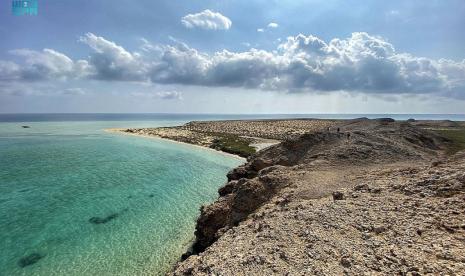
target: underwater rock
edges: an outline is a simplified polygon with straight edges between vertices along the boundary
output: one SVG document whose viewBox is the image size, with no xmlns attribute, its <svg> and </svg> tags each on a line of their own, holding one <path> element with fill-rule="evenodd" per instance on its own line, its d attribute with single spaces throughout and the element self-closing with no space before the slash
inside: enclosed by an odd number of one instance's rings
<svg viewBox="0 0 465 276">
<path fill-rule="evenodd" d="M 103 224 L 108 222 L 118 217 L 119 215 L 118 213 L 114 213 L 108 216 L 103 218 L 99 217 L 93 217 L 89 219 L 89 222 L 95 224 Z"/>
<path fill-rule="evenodd" d="M 154 194 L 150 194 L 149 197 L 152 198 L 154 197 Z"/>
<path fill-rule="evenodd" d="M 38 253 L 33 253 L 31 254 L 26 256 L 22 258 L 18 261 L 18 265 L 21 267 L 25 267 L 33 264 L 37 262 L 45 256 Z"/>
</svg>

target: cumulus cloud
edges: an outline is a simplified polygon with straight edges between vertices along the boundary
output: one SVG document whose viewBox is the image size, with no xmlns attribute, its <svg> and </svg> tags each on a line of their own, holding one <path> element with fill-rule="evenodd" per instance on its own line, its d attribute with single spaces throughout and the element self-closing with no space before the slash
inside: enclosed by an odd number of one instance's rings
<svg viewBox="0 0 465 276">
<path fill-rule="evenodd" d="M 259 28 L 258 27 L 257 32 L 264 32 L 264 29 L 263 28 Z"/>
<path fill-rule="evenodd" d="M 311 35 L 290 36 L 271 51 L 252 49 L 241 52 L 233 52 L 225 50 L 213 53 L 204 53 L 185 44 L 176 41 L 171 45 L 156 45 L 144 40 L 142 53 L 132 53 L 113 42 L 89 33 L 79 39 L 93 50 L 88 60 L 73 61 L 65 55 L 49 49 L 40 52 L 29 50 L 16 50 L 11 53 L 24 57 L 24 64 L 19 64 L 7 61 L 0 61 L 0 82 L 10 82 L 26 79 L 65 78 L 83 78 L 124 81 L 140 81 L 161 84 L 177 84 L 222 87 L 237 87 L 288 92 L 323 92 L 338 91 L 389 94 L 421 94 L 432 93 L 458 98 L 465 98 L 465 61 L 439 60 L 417 57 L 410 54 L 397 52 L 394 46 L 383 38 L 365 33 L 353 33 L 350 37 L 343 39 L 336 38 L 330 41 L 326 41 Z M 158 94 L 160 98 L 179 97 L 178 93 Z"/>
<path fill-rule="evenodd" d="M 80 38 L 79 41 L 89 46 L 94 51 L 90 57 L 89 63 L 92 67 L 92 72 L 88 73 L 95 79 L 105 80 L 143 81 L 147 72 L 147 64 L 138 53 L 131 53 L 127 51 L 122 47 L 113 42 L 107 40 L 102 37 L 97 36 L 91 33 L 88 33 Z"/>
<path fill-rule="evenodd" d="M 210 30 L 227 30 L 231 28 L 232 24 L 231 20 L 227 17 L 218 12 L 214 12 L 208 9 L 201 12 L 193 14 L 189 14 L 183 17 L 182 17 L 181 21 L 184 26 L 188 28 L 198 28 Z"/>
<path fill-rule="evenodd" d="M 66 55 L 51 49 L 45 49 L 41 51 L 38 51 L 26 49 L 18 49 L 10 51 L 10 54 L 23 58 L 24 62 L 21 66 L 15 63 L 6 61 L 0 61 L 0 80 L 21 80 L 30 81 L 52 79 L 56 79 L 65 80 L 69 78 L 77 78 L 85 76 L 87 74 L 88 64 L 86 60 L 78 60 L 75 62 Z"/>
<path fill-rule="evenodd" d="M 278 28 L 279 26 L 277 23 L 273 22 L 270 23 L 266 26 L 269 28 Z"/>
<path fill-rule="evenodd" d="M 433 60 L 396 52 L 393 45 L 381 38 L 363 33 L 355 33 L 347 39 L 336 39 L 326 42 L 314 36 L 299 35 L 287 38 L 275 51 L 268 51 L 253 49 L 243 52 L 230 52 L 226 50 L 207 55 L 185 45 L 181 47 L 166 47 L 158 65 L 151 75 L 151 81 L 158 83 L 177 83 L 210 86 L 219 86 L 257 88 L 265 90 L 293 91 L 352 91 L 372 93 L 426 93 L 450 91 L 464 88 L 465 61 L 457 62 L 449 60 Z"/>
</svg>

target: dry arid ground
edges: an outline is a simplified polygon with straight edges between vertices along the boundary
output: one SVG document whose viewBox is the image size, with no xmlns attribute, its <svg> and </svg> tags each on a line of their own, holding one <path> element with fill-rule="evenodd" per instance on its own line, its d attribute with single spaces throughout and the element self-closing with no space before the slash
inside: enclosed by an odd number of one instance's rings
<svg viewBox="0 0 465 276">
<path fill-rule="evenodd" d="M 242 157 L 248 157 L 257 151 L 278 143 L 284 140 L 297 137 L 305 133 L 326 129 L 336 125 L 339 121 L 333 120 L 301 119 L 293 119 L 291 120 L 240 120 L 218 121 L 194 121 L 181 126 L 171 127 L 145 128 L 133 129 L 117 129 L 120 131 L 132 134 L 157 137 L 187 143 L 203 146 L 238 155 Z"/>
<path fill-rule="evenodd" d="M 175 275 L 465 275 L 465 156 L 459 145 L 441 135 L 441 131 L 456 130 L 464 124 L 447 121 L 397 122 L 387 119 L 373 120 L 359 119 L 346 121 L 324 120 L 292 120 L 193 122 L 174 129 L 177 136 L 182 131 L 196 134 L 226 133 L 232 135 L 275 139 L 281 142 L 249 156 L 247 163 L 228 173 L 228 182 L 219 191 L 219 199 L 212 204 L 202 207 L 196 230 L 196 239 L 190 257 L 178 263 L 171 273 Z M 134 132 L 158 131 L 152 128 Z M 188 137 L 187 142 L 195 140 Z"/>
</svg>

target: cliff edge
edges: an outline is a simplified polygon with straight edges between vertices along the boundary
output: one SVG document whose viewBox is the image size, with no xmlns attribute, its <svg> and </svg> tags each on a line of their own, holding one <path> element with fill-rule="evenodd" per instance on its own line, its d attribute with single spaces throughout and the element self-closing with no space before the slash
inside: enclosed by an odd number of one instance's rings
<svg viewBox="0 0 465 276">
<path fill-rule="evenodd" d="M 249 157 L 248 162 L 228 173 L 228 183 L 219 190 L 219 199 L 211 205 L 203 207 L 197 223 L 192 255 L 177 265 L 172 273 L 176 275 L 253 275 L 288 274 L 297 275 L 320 274 L 328 275 L 349 274 L 407 274 L 440 273 L 453 274 L 465 271 L 465 226 L 463 222 L 465 218 L 465 163 L 462 157 L 447 161 L 441 154 L 450 141 L 432 132 L 418 128 L 406 122 L 395 122 L 389 119 L 370 120 L 361 119 L 342 122 L 336 127 L 304 134 L 268 148 Z"/>
</svg>

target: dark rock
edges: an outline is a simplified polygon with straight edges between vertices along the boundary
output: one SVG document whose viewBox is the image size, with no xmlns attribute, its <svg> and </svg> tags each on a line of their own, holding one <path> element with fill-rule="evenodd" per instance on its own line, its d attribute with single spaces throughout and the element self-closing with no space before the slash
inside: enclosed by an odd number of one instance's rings
<svg viewBox="0 0 465 276">
<path fill-rule="evenodd" d="M 391 118 L 378 118 L 375 120 L 381 123 L 391 123 L 395 122 L 395 120 Z"/>
<path fill-rule="evenodd" d="M 282 197 L 278 198 L 275 202 L 275 204 L 282 207 L 282 206 L 286 206 L 290 201 L 288 197 Z"/>
<path fill-rule="evenodd" d="M 350 262 L 349 258 L 345 257 L 342 257 L 340 263 L 342 266 L 347 268 L 351 266 L 351 262 Z"/>
<path fill-rule="evenodd" d="M 342 200 L 344 199 L 344 195 L 343 193 L 339 191 L 336 191 L 332 193 L 333 199 L 334 200 Z"/>
<path fill-rule="evenodd" d="M 149 197 L 152 198 L 154 197 L 154 194 L 150 194 Z"/>
<path fill-rule="evenodd" d="M 25 126 L 27 125 L 23 126 L 21 127 L 23 128 L 30 128 L 30 126 Z"/>
<path fill-rule="evenodd" d="M 353 189 L 356 191 L 369 191 L 370 189 L 368 185 L 366 184 L 360 184 L 356 185 Z"/>
<path fill-rule="evenodd" d="M 263 169 L 272 165 L 272 162 L 265 160 L 261 158 L 257 158 L 253 160 L 252 159 L 251 165 L 254 170 L 258 172 L 259 171 Z"/>
<path fill-rule="evenodd" d="M 185 260 L 192 255 L 193 255 L 194 251 L 193 253 L 193 248 L 191 247 L 189 247 L 187 251 L 181 255 L 181 261 L 184 261 Z"/>
<path fill-rule="evenodd" d="M 108 222 L 118 217 L 120 215 L 117 213 L 113 213 L 108 216 L 103 218 L 99 217 L 93 217 L 89 219 L 89 222 L 95 224 L 103 224 Z"/>
<path fill-rule="evenodd" d="M 373 233 L 374 231 L 376 234 L 380 234 L 386 231 L 386 228 L 383 226 L 376 226 L 378 227 L 373 227 L 372 231 L 373 229 Z"/>
<path fill-rule="evenodd" d="M 197 220 L 196 228 L 195 232 L 196 240 L 193 246 L 193 252 L 197 253 L 202 252 L 210 245 L 216 240 L 216 232 L 228 224 L 231 212 L 232 200 L 233 200 L 232 195 L 227 195 L 222 197 L 217 201 L 215 203 L 208 206 L 202 206 L 200 210 L 201 212 L 200 216 Z"/>
<path fill-rule="evenodd" d="M 256 176 L 258 172 L 252 169 L 246 164 L 238 167 L 228 172 L 227 177 L 228 181 L 234 180 L 238 180 L 242 178 L 251 178 Z"/>
<path fill-rule="evenodd" d="M 33 253 L 31 254 L 26 256 L 22 258 L 18 261 L 18 265 L 21 267 L 25 267 L 33 264 L 37 262 L 44 257 L 44 255 L 37 253 Z"/>
<path fill-rule="evenodd" d="M 218 194 L 221 196 L 224 196 L 229 194 L 233 192 L 236 188 L 239 183 L 239 181 L 237 180 L 231 180 L 218 190 Z M 243 179 L 245 178 L 240 178 Z"/>
</svg>

